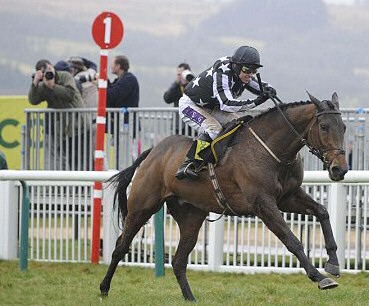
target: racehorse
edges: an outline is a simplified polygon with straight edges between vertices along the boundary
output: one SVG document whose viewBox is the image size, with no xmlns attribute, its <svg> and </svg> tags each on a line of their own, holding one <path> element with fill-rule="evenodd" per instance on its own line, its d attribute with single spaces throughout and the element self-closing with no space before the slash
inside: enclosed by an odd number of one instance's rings
<svg viewBox="0 0 369 306">
<path fill-rule="evenodd" d="M 199 180 L 176 180 L 175 174 L 192 142 L 189 137 L 176 135 L 167 137 L 153 148 L 143 152 L 131 166 L 112 177 L 109 182 L 116 184 L 115 198 L 118 202 L 124 230 L 117 240 L 110 265 L 104 278 L 100 285 L 101 296 L 107 296 L 113 275 L 120 260 L 124 258 L 134 237 L 147 220 L 162 207 L 165 201 L 170 213 L 179 225 L 180 239 L 172 264 L 173 270 L 185 299 L 191 301 L 195 300 L 186 276 L 188 257 L 195 246 L 200 228 L 209 212 L 221 214 L 245 216 L 253 215 L 261 219 L 265 224 L 297 258 L 311 280 L 318 283 L 318 289 L 329 289 L 338 286 L 337 282 L 320 273 L 310 262 L 304 252 L 303 246 L 290 229 L 283 218 L 281 212 L 295 213 L 313 215 L 320 221 L 328 256 L 325 271 L 337 277 L 340 275 L 339 264 L 336 253 L 337 247 L 333 234 L 327 210 L 324 206 L 314 201 L 301 187 L 303 179 L 303 163 L 298 152 L 306 144 L 324 163 L 331 180 L 338 181 L 343 180 L 348 168 L 343 148 L 345 128 L 339 109 L 338 95 L 334 93 L 331 100 L 321 101 L 309 94 L 310 101 L 280 104 L 255 117 L 239 129 L 239 143 L 229 148 L 214 169 L 224 196 L 229 204 L 229 209 L 225 211 L 217 201 L 211 180 L 206 171 L 199 172 Z M 128 199 L 126 191 L 132 179 L 132 184 Z"/>
</svg>

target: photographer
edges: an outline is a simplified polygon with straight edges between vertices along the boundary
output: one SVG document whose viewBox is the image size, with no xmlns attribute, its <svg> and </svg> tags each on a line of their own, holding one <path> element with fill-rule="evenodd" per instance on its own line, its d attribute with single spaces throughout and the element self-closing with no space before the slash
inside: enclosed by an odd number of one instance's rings
<svg viewBox="0 0 369 306">
<path fill-rule="evenodd" d="M 97 128 L 96 123 L 97 112 L 98 102 L 98 89 L 97 85 L 98 81 L 98 75 L 96 69 L 97 69 L 95 64 L 83 58 L 77 57 L 70 57 L 68 61 L 71 66 L 71 72 L 81 90 L 82 98 L 87 108 L 97 108 L 91 115 L 92 119 L 92 125 L 90 130 L 91 136 L 87 137 L 91 142 L 91 153 L 95 152 L 96 144 L 96 132 Z M 90 63 L 93 65 L 88 67 L 85 66 Z"/>
<path fill-rule="evenodd" d="M 78 162 L 82 155 L 83 146 L 78 143 L 78 133 L 81 133 L 81 129 L 85 122 L 89 123 L 88 118 L 88 114 L 84 113 L 79 117 L 72 113 L 62 114 L 58 113 L 46 113 L 44 120 L 44 153 L 45 169 L 54 170 L 82 170 L 83 166 Z M 55 71 L 55 69 L 49 60 L 42 59 L 37 62 L 35 68 L 36 69 L 28 95 L 29 102 L 33 105 L 37 105 L 46 100 L 48 108 L 58 109 L 77 108 L 83 108 L 85 107 L 80 93 L 72 76 L 69 72 L 61 71 Z M 78 148 L 82 151 L 77 152 L 71 151 Z M 71 116 L 76 116 L 73 121 Z M 65 156 L 70 157 L 67 161 Z M 87 129 L 90 127 L 86 123 Z M 68 147 L 68 152 L 65 151 Z"/>
<path fill-rule="evenodd" d="M 191 70 L 190 65 L 186 63 L 180 63 L 177 68 L 176 79 L 169 88 L 164 94 L 164 101 L 168 104 L 174 103 L 174 107 L 178 107 L 179 103 L 179 100 L 182 96 L 186 85 L 193 80 L 194 76 Z M 179 122 L 180 120 L 177 114 L 176 123 L 176 134 L 180 134 L 179 128 Z M 185 127 L 183 126 L 181 134 L 185 134 Z"/>
<path fill-rule="evenodd" d="M 97 71 L 92 68 L 87 68 L 82 58 L 78 57 L 71 57 L 68 61 L 71 66 L 71 72 L 76 81 L 80 85 L 81 89 L 82 98 L 87 108 L 96 108 L 98 105 Z"/>
</svg>

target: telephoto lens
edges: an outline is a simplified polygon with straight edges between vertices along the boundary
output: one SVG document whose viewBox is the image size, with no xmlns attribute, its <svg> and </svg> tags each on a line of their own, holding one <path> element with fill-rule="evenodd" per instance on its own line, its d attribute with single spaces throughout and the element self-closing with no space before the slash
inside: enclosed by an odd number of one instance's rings
<svg viewBox="0 0 369 306">
<path fill-rule="evenodd" d="M 80 83 L 91 82 L 96 80 L 97 78 L 96 74 L 86 74 L 88 75 L 83 75 L 78 78 L 78 80 Z"/>
<path fill-rule="evenodd" d="M 182 73 L 183 80 L 184 78 L 187 82 L 191 82 L 195 77 L 193 73 L 189 70 L 185 70 Z"/>
<path fill-rule="evenodd" d="M 50 80 L 54 79 L 54 73 L 51 71 L 46 71 L 44 75 L 45 79 Z"/>
</svg>

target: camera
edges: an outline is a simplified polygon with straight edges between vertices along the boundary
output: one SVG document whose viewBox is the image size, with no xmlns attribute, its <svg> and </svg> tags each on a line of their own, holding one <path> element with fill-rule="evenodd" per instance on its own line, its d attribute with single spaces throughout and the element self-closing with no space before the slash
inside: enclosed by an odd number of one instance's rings
<svg viewBox="0 0 369 306">
<path fill-rule="evenodd" d="M 53 72 L 52 71 L 49 71 L 45 72 L 43 76 L 44 76 L 46 80 L 50 80 L 54 79 L 55 76 Z M 32 73 L 31 77 L 32 79 L 33 81 L 35 77 L 35 73 Z"/>
<path fill-rule="evenodd" d="M 193 73 L 189 70 L 184 70 L 182 73 L 182 78 L 188 82 L 191 82 L 195 77 Z"/>
<path fill-rule="evenodd" d="M 46 71 L 44 74 L 44 76 L 46 80 L 50 80 L 54 79 L 55 76 L 53 72 L 51 71 Z"/>
<path fill-rule="evenodd" d="M 97 75 L 95 74 L 87 74 L 80 76 L 78 79 L 78 80 L 80 83 L 91 82 L 97 80 Z"/>
</svg>

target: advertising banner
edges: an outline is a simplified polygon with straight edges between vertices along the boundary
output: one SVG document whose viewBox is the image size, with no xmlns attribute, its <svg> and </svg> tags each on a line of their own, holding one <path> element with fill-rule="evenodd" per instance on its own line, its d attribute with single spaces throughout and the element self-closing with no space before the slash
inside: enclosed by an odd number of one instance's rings
<svg viewBox="0 0 369 306">
<path fill-rule="evenodd" d="M 29 104 L 27 96 L 2 96 L 0 99 L 0 150 L 4 153 L 9 169 L 13 169 L 17 170 L 21 169 L 21 161 L 22 155 L 21 149 L 22 129 L 22 125 L 25 125 L 26 117 L 23 109 L 32 108 L 46 108 L 47 106 L 46 102 L 35 106 Z"/>
</svg>

